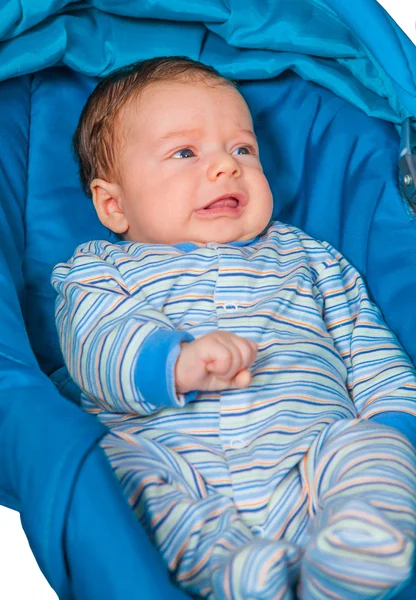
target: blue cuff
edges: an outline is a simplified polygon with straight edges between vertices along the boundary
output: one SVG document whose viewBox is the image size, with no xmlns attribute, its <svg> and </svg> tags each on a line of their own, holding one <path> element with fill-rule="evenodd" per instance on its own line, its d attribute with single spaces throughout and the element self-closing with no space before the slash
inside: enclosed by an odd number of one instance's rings
<svg viewBox="0 0 416 600">
<path fill-rule="evenodd" d="M 397 411 L 389 411 L 375 415 L 368 419 L 370 421 L 376 422 L 384 425 L 394 427 L 408 438 L 414 447 L 416 447 L 416 416 L 408 413 Z"/>
<path fill-rule="evenodd" d="M 193 335 L 183 331 L 167 330 L 160 329 L 151 334 L 145 341 L 141 347 L 136 366 L 135 383 L 145 402 L 161 408 L 180 407 L 194 399 L 198 395 L 196 390 L 180 396 L 175 392 L 174 369 L 176 361 L 180 353 L 180 343 L 194 341 Z"/>
</svg>

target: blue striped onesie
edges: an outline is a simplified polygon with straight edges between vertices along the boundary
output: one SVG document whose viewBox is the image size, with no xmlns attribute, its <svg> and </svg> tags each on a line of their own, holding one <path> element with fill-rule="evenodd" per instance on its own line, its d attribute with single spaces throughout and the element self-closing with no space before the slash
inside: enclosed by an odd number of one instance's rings
<svg viewBox="0 0 416 600">
<path fill-rule="evenodd" d="M 255 240 L 227 244 L 209 243 L 202 248 L 188 242 L 174 246 L 94 241 L 81 245 L 68 263 L 55 266 L 52 282 L 57 292 L 56 318 L 62 352 L 71 375 L 82 390 L 82 405 L 110 428 L 102 444 L 130 503 L 156 543 L 176 581 L 189 592 L 203 598 L 285 600 L 297 597 L 304 599 L 389 599 L 411 574 L 416 530 L 416 453 L 406 437 L 388 423 L 416 423 L 416 378 L 413 366 L 371 302 L 358 272 L 328 244 L 316 241 L 294 227 L 275 222 Z M 216 330 L 230 331 L 254 341 L 259 347 L 250 388 L 176 395 L 173 369 L 182 344 Z"/>
</svg>

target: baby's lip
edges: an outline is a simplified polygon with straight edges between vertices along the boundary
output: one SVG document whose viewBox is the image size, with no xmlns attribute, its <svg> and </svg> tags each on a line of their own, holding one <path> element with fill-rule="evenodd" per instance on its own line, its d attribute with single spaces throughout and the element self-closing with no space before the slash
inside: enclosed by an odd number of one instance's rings
<svg viewBox="0 0 416 600">
<path fill-rule="evenodd" d="M 204 205 L 198 209 L 198 212 L 203 210 L 207 210 L 213 205 L 221 201 L 232 200 L 236 201 L 235 208 L 242 208 L 246 205 L 248 201 L 246 197 L 243 193 L 239 192 L 229 192 L 231 193 L 226 193 L 211 200 Z"/>
</svg>

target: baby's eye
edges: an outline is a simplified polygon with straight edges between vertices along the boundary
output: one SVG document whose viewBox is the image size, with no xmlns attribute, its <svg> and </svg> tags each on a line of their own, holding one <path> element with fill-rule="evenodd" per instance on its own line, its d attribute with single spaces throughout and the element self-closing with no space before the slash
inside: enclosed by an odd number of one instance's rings
<svg viewBox="0 0 416 600">
<path fill-rule="evenodd" d="M 233 151 L 233 154 L 238 154 L 243 155 L 250 154 L 252 153 L 252 149 L 248 146 L 243 146 L 239 147 Z"/>
<path fill-rule="evenodd" d="M 195 156 L 194 152 L 190 149 L 189 148 L 185 148 L 176 152 L 173 156 L 173 158 L 179 158 L 181 159 L 194 157 Z"/>
</svg>

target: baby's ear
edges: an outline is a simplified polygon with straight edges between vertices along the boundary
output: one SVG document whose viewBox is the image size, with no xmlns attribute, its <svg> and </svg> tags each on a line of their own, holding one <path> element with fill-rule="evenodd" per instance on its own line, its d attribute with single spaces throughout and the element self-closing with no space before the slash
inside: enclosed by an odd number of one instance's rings
<svg viewBox="0 0 416 600">
<path fill-rule="evenodd" d="M 115 233 L 122 234 L 128 230 L 129 226 L 123 210 L 122 191 L 119 185 L 115 183 L 110 183 L 102 179 L 96 178 L 91 182 L 90 187 L 93 201 L 95 209 L 100 220 L 103 225 Z"/>
</svg>

